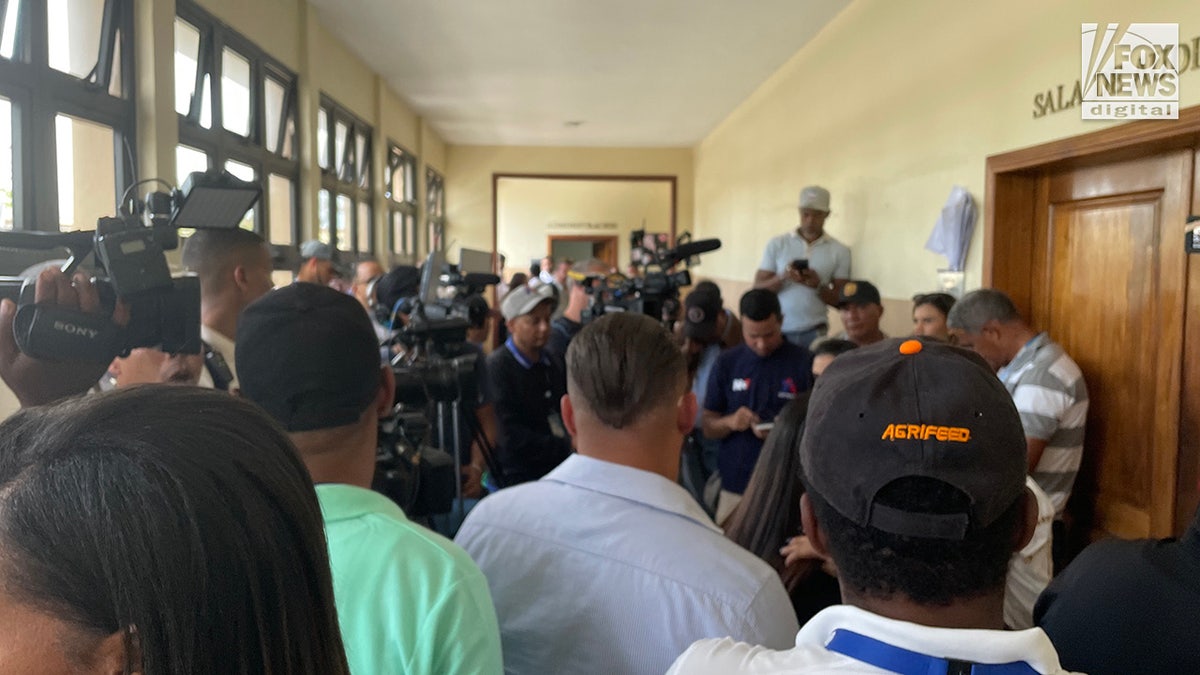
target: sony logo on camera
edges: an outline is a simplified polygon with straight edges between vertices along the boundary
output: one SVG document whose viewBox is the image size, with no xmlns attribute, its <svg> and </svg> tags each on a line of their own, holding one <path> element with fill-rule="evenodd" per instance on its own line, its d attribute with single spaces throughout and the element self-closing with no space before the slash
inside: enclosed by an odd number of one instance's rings
<svg viewBox="0 0 1200 675">
<path fill-rule="evenodd" d="M 53 322 L 53 329 L 67 334 L 94 339 L 101 332 L 97 329 L 57 320 Z"/>
</svg>

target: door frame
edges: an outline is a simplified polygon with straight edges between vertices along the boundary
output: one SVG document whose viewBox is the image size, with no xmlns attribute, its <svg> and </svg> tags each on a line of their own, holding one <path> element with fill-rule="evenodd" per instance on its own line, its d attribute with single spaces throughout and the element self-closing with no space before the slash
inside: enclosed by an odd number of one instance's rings
<svg viewBox="0 0 1200 675">
<path fill-rule="evenodd" d="M 1034 256 L 1040 251 L 1044 256 L 1050 247 L 1035 240 L 1040 179 L 1048 171 L 1100 165 L 1182 149 L 1196 149 L 1190 211 L 1195 212 L 1200 194 L 1200 105 L 1181 110 L 1177 121 L 1136 121 L 987 158 L 984 209 L 984 245 L 983 286 L 1005 290 L 1023 316 L 1031 316 L 1035 301 Z M 1179 278 L 1167 281 L 1182 289 L 1173 306 L 1164 306 L 1164 312 L 1178 318 L 1170 327 L 1181 346 L 1160 371 L 1168 380 L 1168 400 L 1160 402 L 1162 412 L 1156 421 L 1154 447 L 1178 446 L 1177 467 L 1155 464 L 1151 471 L 1152 498 L 1149 506 L 1152 537 L 1182 532 L 1190 522 L 1200 496 L 1200 353 L 1190 355 L 1186 344 L 1200 345 L 1200 311 L 1187 312 L 1189 296 L 1200 297 L 1200 264 L 1187 255 Z M 1177 241 L 1163 240 L 1161 246 L 1182 246 L 1184 231 L 1181 227 Z"/>
</svg>

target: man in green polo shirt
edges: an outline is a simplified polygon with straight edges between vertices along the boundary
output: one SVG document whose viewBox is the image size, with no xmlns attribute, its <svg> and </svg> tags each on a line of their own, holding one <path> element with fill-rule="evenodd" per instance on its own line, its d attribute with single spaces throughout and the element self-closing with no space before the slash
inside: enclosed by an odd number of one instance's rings
<svg viewBox="0 0 1200 675">
<path fill-rule="evenodd" d="M 245 309 L 239 322 L 237 355 L 242 394 L 268 411 L 288 432 L 313 478 L 324 517 L 338 614 L 351 672 L 361 675 L 402 674 L 498 674 L 502 672 L 499 631 L 486 580 L 467 554 L 447 539 L 410 521 L 390 499 L 370 490 L 375 464 L 378 419 L 391 411 L 394 388 L 393 372 L 380 364 L 375 334 L 364 310 L 352 297 L 316 284 L 294 284 L 268 294 Z"/>
</svg>

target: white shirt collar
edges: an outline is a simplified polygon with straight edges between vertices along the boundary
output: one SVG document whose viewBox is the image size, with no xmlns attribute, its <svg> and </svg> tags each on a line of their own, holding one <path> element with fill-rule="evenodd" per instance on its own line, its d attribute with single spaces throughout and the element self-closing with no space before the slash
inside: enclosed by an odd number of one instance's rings
<svg viewBox="0 0 1200 675">
<path fill-rule="evenodd" d="M 797 634 L 796 647 L 825 647 L 836 629 L 846 629 L 891 645 L 935 657 L 983 663 L 1005 663 L 1023 661 L 1040 673 L 1055 673 L 1062 672 L 1057 653 L 1046 634 L 1039 628 L 1017 631 L 936 628 L 887 618 L 850 605 L 837 605 L 821 611 L 806 623 Z"/>
<path fill-rule="evenodd" d="M 804 243 L 809 247 L 818 245 L 819 244 L 828 241 L 830 238 L 827 232 L 823 231 L 821 235 L 816 240 L 809 242 L 800 235 L 797 229 L 790 230 L 790 235 Z"/>
<path fill-rule="evenodd" d="M 573 454 L 541 480 L 561 483 L 638 503 L 666 512 L 673 513 L 698 523 L 718 534 L 723 534 L 696 502 L 694 498 L 677 484 L 659 475 L 647 471 L 577 454 Z"/>
</svg>

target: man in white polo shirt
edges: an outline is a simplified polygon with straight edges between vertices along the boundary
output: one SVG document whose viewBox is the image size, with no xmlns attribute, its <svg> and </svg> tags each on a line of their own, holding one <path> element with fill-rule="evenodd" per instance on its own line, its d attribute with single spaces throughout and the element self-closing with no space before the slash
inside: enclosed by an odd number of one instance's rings
<svg viewBox="0 0 1200 675">
<path fill-rule="evenodd" d="M 828 333 L 827 306 L 837 306 L 839 288 L 851 277 L 851 254 L 847 247 L 824 232 L 824 223 L 830 212 L 830 196 L 827 190 L 818 186 L 808 186 L 801 190 L 799 201 L 800 222 L 795 231 L 774 237 L 768 242 L 754 280 L 754 287 L 768 289 L 777 293 L 783 310 L 783 331 L 786 338 L 794 344 L 806 347 Z"/>
<path fill-rule="evenodd" d="M 792 649 L 777 651 L 724 639 L 699 641 L 678 659 L 668 674 L 811 674 L 831 672 L 972 675 L 1049 675 L 1063 673 L 1054 647 L 1041 629 L 1005 631 L 1003 609 L 1009 556 L 1031 539 L 1038 509 L 1033 495 L 1025 487 L 1024 438 L 1019 415 L 1005 389 L 980 357 L 944 343 L 891 339 L 839 355 L 816 382 L 799 451 L 805 492 L 800 504 L 803 529 L 816 553 L 833 558 L 845 604 L 823 609 L 800 629 Z"/>
</svg>

